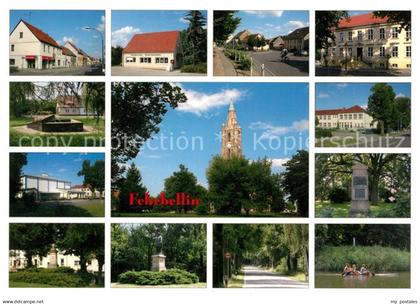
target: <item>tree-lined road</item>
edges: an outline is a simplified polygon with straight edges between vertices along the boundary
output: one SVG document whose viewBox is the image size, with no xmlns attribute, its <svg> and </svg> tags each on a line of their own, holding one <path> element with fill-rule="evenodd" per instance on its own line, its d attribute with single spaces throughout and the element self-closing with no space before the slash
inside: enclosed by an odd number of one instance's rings
<svg viewBox="0 0 420 304">
<path fill-rule="evenodd" d="M 249 56 L 255 60 L 260 64 L 264 64 L 266 69 L 268 69 L 271 73 L 266 73 L 265 76 L 308 76 L 309 66 L 309 62 L 308 57 L 304 56 L 296 56 L 289 54 L 288 56 L 289 60 L 285 63 L 280 61 L 280 51 L 275 51 L 271 50 L 266 52 L 250 52 Z"/>
<path fill-rule="evenodd" d="M 308 288 L 308 283 L 304 282 L 297 281 L 289 277 L 280 275 L 254 266 L 244 266 L 244 288 Z"/>
</svg>

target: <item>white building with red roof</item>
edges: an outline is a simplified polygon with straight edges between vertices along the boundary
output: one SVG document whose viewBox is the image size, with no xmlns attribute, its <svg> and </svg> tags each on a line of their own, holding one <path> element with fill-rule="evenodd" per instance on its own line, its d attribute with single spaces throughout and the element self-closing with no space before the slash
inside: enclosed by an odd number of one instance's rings
<svg viewBox="0 0 420 304">
<path fill-rule="evenodd" d="M 406 30 L 399 24 L 394 22 L 390 22 L 388 17 L 375 17 L 372 12 L 363 14 L 350 16 L 349 18 L 343 18 L 338 25 L 333 31 L 335 35 L 335 39 L 328 51 L 329 58 L 341 61 L 351 60 L 350 61 L 358 60 L 363 61 L 369 64 L 374 68 L 384 68 L 407 69 L 411 69 L 411 30 Z"/>
<path fill-rule="evenodd" d="M 21 19 L 9 35 L 9 66 L 19 69 L 50 69 L 55 68 L 70 67 L 75 65 L 75 61 L 76 55 L 72 51 L 65 47 L 61 46 L 51 37 L 46 33 L 29 23 Z"/>
<path fill-rule="evenodd" d="M 178 68 L 182 65 L 182 52 L 180 35 L 180 31 L 167 31 L 163 32 L 157 32 L 137 34 L 133 36 L 127 45 L 123 50 L 122 57 L 122 65 L 125 67 L 135 67 L 169 71 Z"/>
<path fill-rule="evenodd" d="M 318 127 L 325 128 L 348 129 L 363 129 L 376 128 L 377 124 L 364 108 L 358 105 L 353 106 L 348 108 L 332 109 L 316 110 L 315 114 L 318 121 Z"/>
</svg>

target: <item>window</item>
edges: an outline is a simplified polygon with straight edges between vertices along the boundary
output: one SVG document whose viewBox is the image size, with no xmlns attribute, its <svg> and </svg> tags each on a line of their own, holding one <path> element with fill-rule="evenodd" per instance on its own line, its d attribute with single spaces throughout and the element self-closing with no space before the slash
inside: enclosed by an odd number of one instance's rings
<svg viewBox="0 0 420 304">
<path fill-rule="evenodd" d="M 57 66 L 60 66 L 60 60 L 57 60 Z"/>
<path fill-rule="evenodd" d="M 347 52 L 348 50 L 348 56 L 351 57 L 352 57 L 352 48 L 350 48 L 352 47 L 348 48 Z"/>
<path fill-rule="evenodd" d="M 61 266 L 64 266 L 64 258 L 61 258 L 60 263 Z"/>
<path fill-rule="evenodd" d="M 367 32 L 367 39 L 369 40 L 373 40 L 373 29 L 368 29 Z"/>
<path fill-rule="evenodd" d="M 385 39 L 385 29 L 384 28 L 380 28 L 379 31 L 379 39 Z"/>
<path fill-rule="evenodd" d="M 344 40 L 344 33 L 342 32 L 341 31 L 339 36 L 340 38 L 340 42 L 343 42 Z"/>
<path fill-rule="evenodd" d="M 74 266 L 79 266 L 80 265 L 80 261 L 76 260 L 74 262 Z"/>
<path fill-rule="evenodd" d="M 342 57 L 344 56 L 344 50 L 345 49 L 341 48 L 339 50 L 339 56 Z"/>
<path fill-rule="evenodd" d="M 140 63 L 151 63 L 151 57 L 141 57 L 140 59 Z"/>
<path fill-rule="evenodd" d="M 406 46 L 406 57 L 411 57 L 411 46 Z"/>
<path fill-rule="evenodd" d="M 393 27 L 392 30 L 392 38 L 398 38 L 398 28 L 397 27 Z"/>
<path fill-rule="evenodd" d="M 359 113 L 358 117 L 359 115 L 359 119 L 363 119 L 363 114 L 361 113 Z"/>
<path fill-rule="evenodd" d="M 347 119 L 347 114 L 344 114 L 344 119 Z"/>
<path fill-rule="evenodd" d="M 43 51 L 46 52 L 46 46 L 47 45 L 43 44 Z"/>
<path fill-rule="evenodd" d="M 14 52 L 15 48 L 15 46 L 13 43 L 11 46 L 11 52 Z"/>
<path fill-rule="evenodd" d="M 126 57 L 126 62 L 129 63 L 136 62 L 136 57 Z"/>
<path fill-rule="evenodd" d="M 340 119 L 343 119 L 343 115 L 341 114 L 339 115 Z"/>
<path fill-rule="evenodd" d="M 348 41 L 352 41 L 352 37 L 353 33 L 351 30 L 349 33 L 348 31 Z"/>
<path fill-rule="evenodd" d="M 380 53 L 380 57 L 385 57 L 385 47 L 380 47 L 379 49 Z"/>
<path fill-rule="evenodd" d="M 398 57 L 398 46 L 393 46 L 392 49 L 392 57 Z"/>
<path fill-rule="evenodd" d="M 406 41 L 410 41 L 411 39 L 411 29 L 408 29 L 406 32 Z"/>
<path fill-rule="evenodd" d="M 406 68 L 411 68 L 411 64 L 406 64 Z"/>
<path fill-rule="evenodd" d="M 15 64 L 15 59 L 10 59 L 9 61 L 9 65 L 14 66 Z"/>
<path fill-rule="evenodd" d="M 357 36 L 359 41 L 363 39 L 363 34 L 361 30 L 360 30 L 358 31 L 357 32 Z"/>
<path fill-rule="evenodd" d="M 23 37 L 23 32 L 20 32 L 19 34 L 19 38 L 22 39 Z"/>
<path fill-rule="evenodd" d="M 393 64 L 392 65 L 393 68 L 398 68 L 398 64 L 395 63 Z"/>
<path fill-rule="evenodd" d="M 372 57 L 373 55 L 373 47 L 368 47 L 367 49 L 368 53 L 367 51 L 368 54 L 368 57 Z"/>
</svg>

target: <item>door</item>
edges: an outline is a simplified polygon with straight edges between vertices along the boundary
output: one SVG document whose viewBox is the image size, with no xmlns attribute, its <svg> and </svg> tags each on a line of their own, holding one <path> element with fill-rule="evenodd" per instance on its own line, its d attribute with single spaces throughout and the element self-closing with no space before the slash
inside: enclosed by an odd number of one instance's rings
<svg viewBox="0 0 420 304">
<path fill-rule="evenodd" d="M 357 58 L 358 60 L 362 60 L 363 58 L 363 49 L 362 47 L 358 47 L 357 50 Z"/>
</svg>

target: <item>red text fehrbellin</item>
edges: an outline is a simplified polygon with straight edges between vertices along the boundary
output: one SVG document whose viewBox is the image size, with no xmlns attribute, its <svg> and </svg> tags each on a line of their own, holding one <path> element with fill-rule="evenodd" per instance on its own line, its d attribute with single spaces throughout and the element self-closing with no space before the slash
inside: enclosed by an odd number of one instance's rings
<svg viewBox="0 0 420 304">
<path fill-rule="evenodd" d="M 139 193 L 130 193 L 129 200 L 129 206 L 151 206 L 155 205 L 170 206 L 196 206 L 200 204 L 200 199 L 196 198 L 192 198 L 187 194 L 182 192 L 180 193 L 176 193 L 175 198 L 166 198 L 164 192 L 161 192 L 159 196 L 154 198 L 155 197 L 150 197 L 147 191 L 142 198 Z"/>
</svg>

